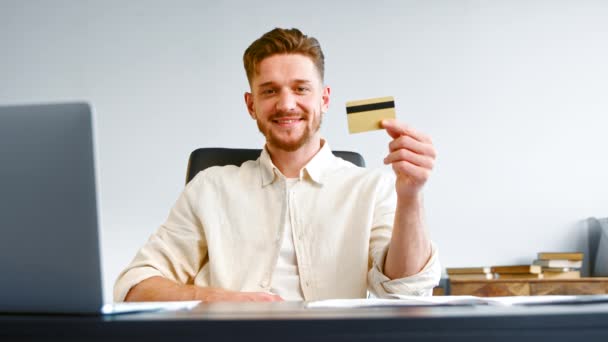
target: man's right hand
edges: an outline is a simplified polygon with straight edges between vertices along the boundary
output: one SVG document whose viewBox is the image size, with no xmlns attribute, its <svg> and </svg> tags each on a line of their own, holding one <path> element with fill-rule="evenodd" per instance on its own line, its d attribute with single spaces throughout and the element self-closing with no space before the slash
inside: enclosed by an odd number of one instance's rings
<svg viewBox="0 0 608 342">
<path fill-rule="evenodd" d="M 205 288 L 199 287 L 197 289 L 196 300 L 200 300 L 204 302 L 266 302 L 283 301 L 283 299 L 278 295 L 265 292 L 242 292 L 234 291 L 218 288 Z"/>
<path fill-rule="evenodd" d="M 284 301 L 279 295 L 263 292 L 241 292 L 228 290 L 219 288 L 203 287 L 199 287 L 192 285 L 181 285 L 160 276 L 156 276 L 144 280 L 138 284 L 132 287 L 125 298 L 125 301 L 137 302 L 140 301 L 175 301 L 198 300 L 205 302 L 261 302 Z"/>
</svg>

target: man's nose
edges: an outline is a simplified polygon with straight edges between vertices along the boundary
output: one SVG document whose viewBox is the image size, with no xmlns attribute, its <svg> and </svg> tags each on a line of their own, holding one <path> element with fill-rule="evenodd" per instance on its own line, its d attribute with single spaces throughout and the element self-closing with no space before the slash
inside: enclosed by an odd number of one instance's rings
<svg viewBox="0 0 608 342">
<path fill-rule="evenodd" d="M 297 105 L 296 104 L 296 98 L 292 92 L 288 91 L 282 91 L 278 99 L 276 106 L 277 111 L 286 112 L 290 112 L 295 110 Z"/>
</svg>

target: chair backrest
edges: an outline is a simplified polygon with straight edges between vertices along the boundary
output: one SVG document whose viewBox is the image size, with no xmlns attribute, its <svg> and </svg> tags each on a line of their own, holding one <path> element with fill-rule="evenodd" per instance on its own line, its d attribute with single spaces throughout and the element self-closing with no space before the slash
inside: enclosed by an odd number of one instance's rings
<svg viewBox="0 0 608 342">
<path fill-rule="evenodd" d="M 211 166 L 217 166 L 234 165 L 239 166 L 244 162 L 250 160 L 255 160 L 261 155 L 261 149 L 217 148 L 200 148 L 193 151 L 190 155 L 187 169 L 186 180 L 186 185 L 199 172 Z M 334 155 L 361 167 L 365 167 L 365 162 L 362 156 L 358 152 L 344 151 L 333 151 Z"/>
</svg>

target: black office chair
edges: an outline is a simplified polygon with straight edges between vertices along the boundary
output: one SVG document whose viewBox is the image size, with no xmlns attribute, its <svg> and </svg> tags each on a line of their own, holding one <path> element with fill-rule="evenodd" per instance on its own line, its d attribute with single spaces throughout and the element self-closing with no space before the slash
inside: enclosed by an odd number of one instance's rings
<svg viewBox="0 0 608 342">
<path fill-rule="evenodd" d="M 234 165 L 239 166 L 244 162 L 250 160 L 255 160 L 261 155 L 261 149 L 245 149 L 223 148 L 200 148 L 193 151 L 190 155 L 187 169 L 186 180 L 186 185 L 199 172 L 211 166 L 217 166 Z M 361 167 L 365 167 L 365 162 L 363 158 L 359 153 L 347 151 L 333 151 L 334 155 Z"/>
</svg>

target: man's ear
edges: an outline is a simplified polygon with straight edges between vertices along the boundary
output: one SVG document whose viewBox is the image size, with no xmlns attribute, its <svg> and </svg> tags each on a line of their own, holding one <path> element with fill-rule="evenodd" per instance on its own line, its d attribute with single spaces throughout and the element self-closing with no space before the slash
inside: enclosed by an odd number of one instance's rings
<svg viewBox="0 0 608 342">
<path fill-rule="evenodd" d="M 244 97 L 245 103 L 248 111 L 252 119 L 257 120 L 257 118 L 255 114 L 253 96 L 251 93 L 247 92 L 245 92 Z"/>
<path fill-rule="evenodd" d="M 321 108 L 323 113 L 325 113 L 328 111 L 330 100 L 330 96 L 331 90 L 329 86 L 324 86 L 322 94 L 322 104 Z"/>
</svg>

